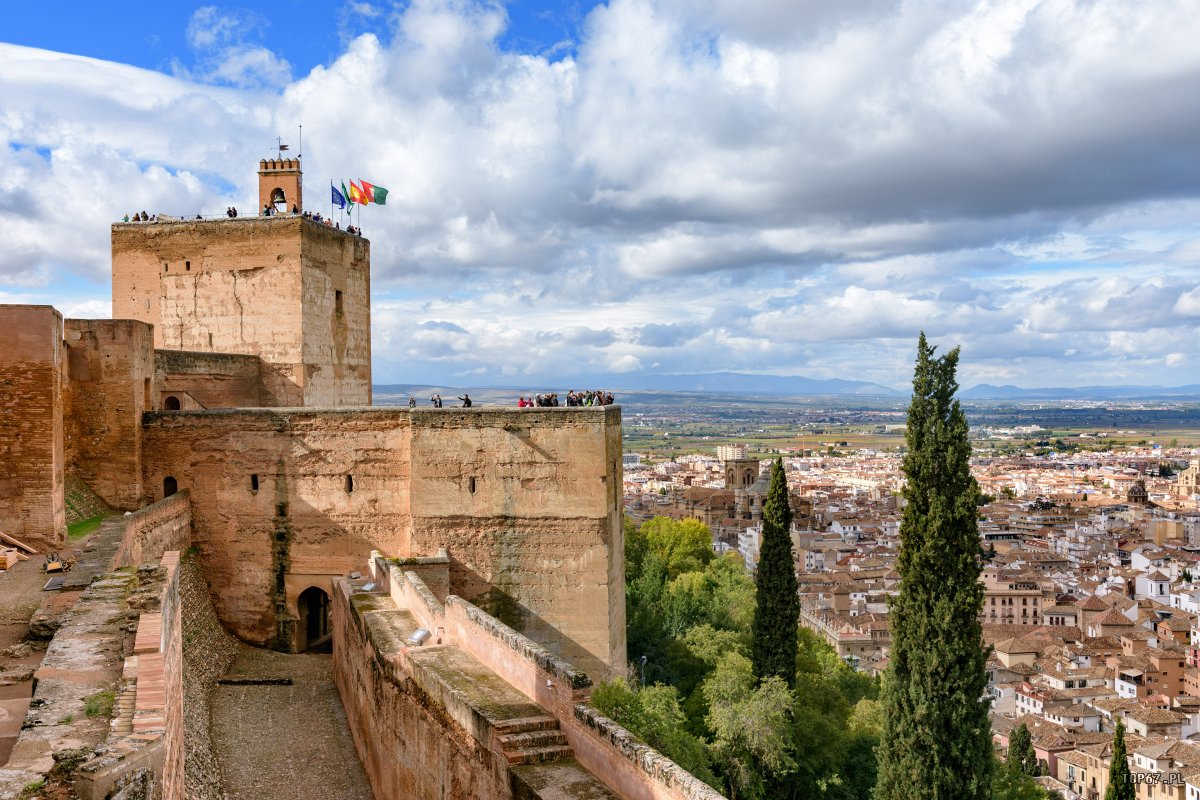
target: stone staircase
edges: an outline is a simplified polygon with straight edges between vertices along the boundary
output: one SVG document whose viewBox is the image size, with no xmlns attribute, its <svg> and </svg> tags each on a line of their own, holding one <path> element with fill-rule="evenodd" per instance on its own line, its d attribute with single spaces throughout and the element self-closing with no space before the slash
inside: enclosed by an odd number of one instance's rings
<svg viewBox="0 0 1200 800">
<path fill-rule="evenodd" d="M 494 724 L 497 740 L 504 755 L 510 765 L 550 763 L 561 759 L 573 757 L 573 752 L 560 728 L 558 720 L 551 715 L 528 716 L 499 721 Z"/>
</svg>

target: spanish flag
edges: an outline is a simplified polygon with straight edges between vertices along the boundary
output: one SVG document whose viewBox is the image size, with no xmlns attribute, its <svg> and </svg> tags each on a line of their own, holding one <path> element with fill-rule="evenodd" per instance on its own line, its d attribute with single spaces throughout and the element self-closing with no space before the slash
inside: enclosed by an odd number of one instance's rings
<svg viewBox="0 0 1200 800">
<path fill-rule="evenodd" d="M 350 197 L 351 201 L 357 203 L 365 205 L 371 202 L 361 187 L 352 180 L 350 182 Z"/>
</svg>

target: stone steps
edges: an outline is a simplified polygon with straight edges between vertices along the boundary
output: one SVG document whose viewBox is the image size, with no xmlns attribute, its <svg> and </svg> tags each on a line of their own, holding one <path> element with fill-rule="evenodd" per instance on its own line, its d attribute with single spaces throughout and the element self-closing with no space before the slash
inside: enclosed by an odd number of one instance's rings
<svg viewBox="0 0 1200 800">
<path fill-rule="evenodd" d="M 573 751 L 568 745 L 523 749 L 512 752 L 504 752 L 509 765 L 526 764 L 524 765 L 549 763 L 573 756 Z"/>
<path fill-rule="evenodd" d="M 544 730 L 557 730 L 559 726 L 558 720 L 551 715 L 539 715 L 537 716 L 521 717 L 498 721 L 494 723 L 495 729 L 502 735 Z"/>
<path fill-rule="evenodd" d="M 545 729 L 519 733 L 499 734 L 498 740 L 505 751 L 515 750 L 525 748 L 532 748 L 565 745 L 567 741 L 565 735 L 558 729 Z"/>
<path fill-rule="evenodd" d="M 558 720 L 551 715 L 512 718 L 495 723 L 497 741 L 509 765 L 543 764 L 573 757 L 573 752 L 559 726 Z"/>
</svg>

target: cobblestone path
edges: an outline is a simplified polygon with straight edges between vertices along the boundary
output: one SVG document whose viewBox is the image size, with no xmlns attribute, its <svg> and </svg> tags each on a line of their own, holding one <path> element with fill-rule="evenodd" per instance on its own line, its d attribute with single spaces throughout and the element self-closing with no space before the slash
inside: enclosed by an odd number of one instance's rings
<svg viewBox="0 0 1200 800">
<path fill-rule="evenodd" d="M 292 655 L 243 646 L 225 679 L 292 678 L 293 685 L 218 685 L 212 697 L 212 738 L 228 800 L 374 800 L 369 783 L 355 752 L 345 714 L 333 682 L 332 655 Z"/>
</svg>

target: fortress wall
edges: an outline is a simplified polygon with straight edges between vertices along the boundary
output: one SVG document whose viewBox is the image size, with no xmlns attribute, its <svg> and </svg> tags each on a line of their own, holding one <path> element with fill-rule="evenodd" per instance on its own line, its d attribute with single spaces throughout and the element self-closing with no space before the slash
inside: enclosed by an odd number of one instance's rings
<svg viewBox="0 0 1200 800">
<path fill-rule="evenodd" d="M 328 586 L 329 576 L 343 575 L 362 566 L 373 548 L 390 553 L 407 552 L 410 524 L 408 505 L 409 441 L 408 409 L 339 411 L 245 409 L 201 412 L 164 412 L 146 415 L 144 441 L 145 477 L 160 498 L 165 477 L 175 477 L 179 489 L 190 489 L 194 524 L 192 540 L 209 583 L 216 588 L 214 601 L 219 618 L 234 634 L 251 643 L 290 646 L 297 611 L 293 602 L 306 583 Z M 353 479 L 352 491 L 347 492 L 347 476 Z M 253 489 L 252 476 L 258 476 L 258 490 Z"/>
<path fill-rule="evenodd" d="M 64 333 L 67 361 L 67 380 L 64 386 L 64 438 L 66 470 L 80 478 L 114 509 L 131 510 L 141 506 L 144 494 L 141 482 L 141 413 L 154 407 L 153 391 L 154 369 L 151 326 L 136 320 L 89 320 L 67 319 Z"/>
<path fill-rule="evenodd" d="M 349 406 L 370 404 L 369 241 L 301 217 L 282 217 L 116 224 L 112 226 L 113 314 L 154 324 L 154 347 L 165 350 L 257 356 L 264 362 L 259 377 L 261 398 L 248 404 L 244 369 L 214 360 L 183 364 L 182 374 L 208 373 L 222 378 L 228 397 L 213 382 L 201 384 L 212 400 L 197 397 L 184 408 L 251 406 Z"/>
<path fill-rule="evenodd" d="M 297 409 L 155 413 L 145 417 L 145 481 L 160 493 L 167 475 L 192 492 L 194 540 L 210 583 L 222 589 L 215 599 L 221 620 L 247 642 L 265 643 L 281 633 L 277 602 L 295 615 L 294 597 L 319 577 L 345 574 L 362 567 L 372 550 L 403 558 L 449 552 L 449 590 L 478 604 L 516 629 L 598 677 L 625 669 L 623 569 L 613 559 L 621 559 L 619 409 L 410 409 L 390 408 L 329 410 Z M 250 474 L 259 474 L 260 490 L 250 490 Z M 353 493 L 346 493 L 345 476 L 353 476 Z"/>
<path fill-rule="evenodd" d="M 152 223 L 120 223 L 112 225 L 113 317 L 145 320 L 154 325 L 154 347 L 164 349 L 260 355 L 271 363 L 297 364 L 301 361 L 300 288 L 300 230 L 304 221 L 297 217 L 261 218 L 249 217 L 218 221 L 187 221 Z"/>
<path fill-rule="evenodd" d="M 179 493 L 163 499 L 129 515 L 124 518 L 125 530 L 113 562 L 114 568 L 136 565 L 160 559 L 169 551 L 184 552 L 190 545 L 190 535 L 192 518 L 189 491 L 185 489 Z"/>
<path fill-rule="evenodd" d="M 450 589 L 594 676 L 623 672 L 625 665 L 623 534 L 620 517 L 621 491 L 620 408 L 601 409 L 418 409 L 412 413 L 412 553 L 429 553 L 444 545 L 450 550 Z"/>
<path fill-rule="evenodd" d="M 263 363 L 257 356 L 234 354 L 163 350 L 155 350 L 154 363 L 157 388 L 155 408 L 163 408 L 165 399 L 171 395 L 179 400 L 181 410 L 187 410 L 294 405 L 299 402 L 299 392 L 294 389 L 289 395 L 279 399 L 268 392 L 264 383 Z"/>
<path fill-rule="evenodd" d="M 4 347 L 0 349 L 0 465 L 0 530 L 33 546 L 48 549 L 60 547 L 65 541 L 66 527 L 64 505 L 64 442 L 62 418 L 62 389 L 64 366 L 61 315 L 50 306 L 0 305 L 0 329 L 6 332 Z"/>
<path fill-rule="evenodd" d="M 304 406 L 363 406 L 371 404 L 370 275 L 370 241 L 320 225 L 312 225 L 305 228 L 302 244 L 303 267 L 302 282 L 303 317 Z"/>
</svg>

